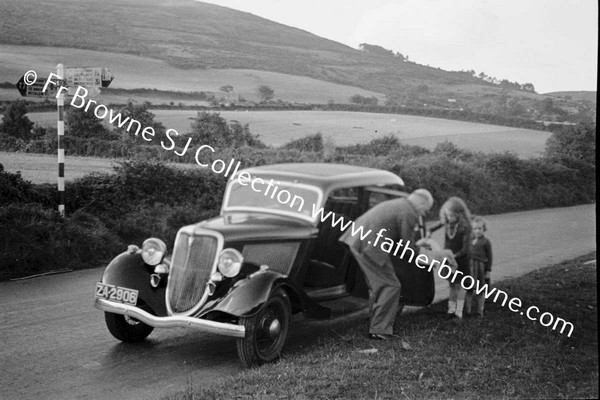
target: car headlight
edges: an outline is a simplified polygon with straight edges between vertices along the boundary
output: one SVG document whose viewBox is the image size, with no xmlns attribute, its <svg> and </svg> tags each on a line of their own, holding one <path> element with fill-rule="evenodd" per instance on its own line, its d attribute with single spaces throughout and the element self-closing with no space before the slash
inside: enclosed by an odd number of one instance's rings
<svg viewBox="0 0 600 400">
<path fill-rule="evenodd" d="M 218 262 L 217 266 L 219 271 L 223 276 L 231 278 L 236 276 L 239 272 L 241 268 L 243 261 L 243 256 L 239 251 L 232 248 L 228 248 L 223 250 L 219 255 Z"/>
<path fill-rule="evenodd" d="M 151 266 L 154 266 L 160 263 L 164 256 L 166 251 L 166 244 L 162 240 L 155 238 L 150 238 L 143 241 L 142 252 L 142 258 L 145 263 Z"/>
</svg>

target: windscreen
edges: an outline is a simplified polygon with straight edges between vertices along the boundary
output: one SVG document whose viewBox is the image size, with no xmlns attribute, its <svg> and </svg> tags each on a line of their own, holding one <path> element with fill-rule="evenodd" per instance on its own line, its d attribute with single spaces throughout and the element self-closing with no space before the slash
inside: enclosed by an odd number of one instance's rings
<svg viewBox="0 0 600 400">
<path fill-rule="evenodd" d="M 225 199 L 224 210 L 237 209 L 243 209 L 290 214 L 301 214 L 304 219 L 308 218 L 312 219 L 313 207 L 319 208 L 322 196 L 320 190 L 313 186 L 269 179 L 256 178 L 251 181 L 246 181 L 241 183 L 237 180 L 231 181 Z"/>
</svg>

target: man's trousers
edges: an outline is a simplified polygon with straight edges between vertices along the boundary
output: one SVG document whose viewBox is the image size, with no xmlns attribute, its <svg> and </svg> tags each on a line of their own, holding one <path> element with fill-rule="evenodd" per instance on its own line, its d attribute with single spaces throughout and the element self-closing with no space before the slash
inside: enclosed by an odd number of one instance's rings
<svg viewBox="0 0 600 400">
<path fill-rule="evenodd" d="M 370 322 L 369 333 L 382 334 L 392 334 L 395 318 L 399 308 L 399 303 L 401 291 L 401 285 L 396 275 L 392 262 L 388 259 L 384 265 L 376 264 L 373 260 L 351 248 L 352 253 L 357 261 L 364 274 L 369 294 Z"/>
</svg>

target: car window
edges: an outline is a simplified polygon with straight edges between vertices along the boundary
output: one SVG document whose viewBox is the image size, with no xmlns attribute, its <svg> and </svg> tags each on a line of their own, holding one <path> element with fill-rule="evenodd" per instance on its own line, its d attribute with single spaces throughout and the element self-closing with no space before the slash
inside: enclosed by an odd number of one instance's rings
<svg viewBox="0 0 600 400">
<path fill-rule="evenodd" d="M 352 187 L 350 188 L 342 188 L 334 190 L 330 193 L 325 206 L 325 211 L 331 211 L 339 215 L 343 215 L 349 218 L 354 219 L 361 215 L 366 209 L 365 193 L 363 187 Z"/>
<path fill-rule="evenodd" d="M 366 187 L 365 191 L 368 197 L 369 207 L 370 208 L 384 201 L 395 199 L 401 197 L 405 197 L 409 194 L 394 187 Z"/>
<path fill-rule="evenodd" d="M 342 188 L 334 190 L 330 193 L 329 198 L 331 199 L 338 200 L 353 201 L 358 203 L 358 188 Z"/>
<path fill-rule="evenodd" d="M 294 214 L 300 214 L 307 219 L 312 219 L 313 205 L 319 205 L 322 197 L 321 192 L 315 187 L 303 184 L 280 181 L 264 181 L 254 184 L 242 184 L 238 180 L 230 182 L 224 200 L 224 209 L 228 210 L 257 211 L 265 211 L 277 213 Z"/>
</svg>

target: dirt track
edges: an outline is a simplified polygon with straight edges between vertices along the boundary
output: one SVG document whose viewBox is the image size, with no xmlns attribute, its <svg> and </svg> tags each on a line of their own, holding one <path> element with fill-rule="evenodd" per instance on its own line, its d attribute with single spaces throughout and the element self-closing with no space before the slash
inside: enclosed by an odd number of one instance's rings
<svg viewBox="0 0 600 400">
<path fill-rule="evenodd" d="M 0 283 L 0 337 L 4 338 L 0 352 L 0 399 L 155 399 L 166 394 L 184 390 L 190 384 L 197 388 L 206 383 L 238 373 L 241 369 L 236 352 L 234 339 L 188 331 L 184 329 L 156 330 L 145 343 L 137 345 L 125 345 L 113 339 L 105 328 L 102 313 L 92 307 L 94 283 L 100 279 L 102 268 L 15 282 Z M 596 249 L 595 204 L 573 207 L 489 216 L 489 236 L 493 242 L 496 261 L 493 274 L 495 281 L 588 253 Z M 299 319 L 292 327 L 293 332 L 286 349 L 289 356 L 319 344 L 318 337 L 329 333 L 333 323 L 308 323 Z M 440 282 L 437 297 L 444 297 L 444 282 Z M 357 323 L 366 323 L 364 315 L 358 315 Z"/>
</svg>

